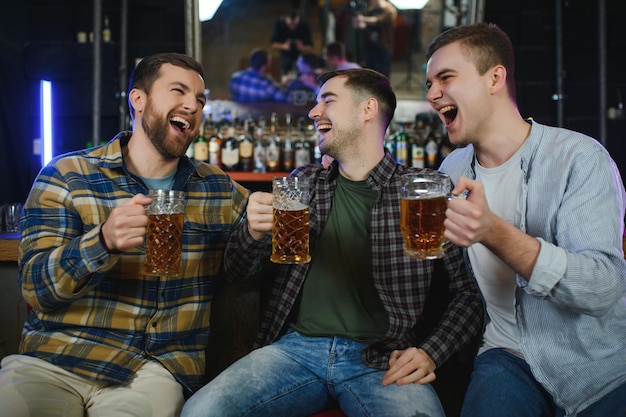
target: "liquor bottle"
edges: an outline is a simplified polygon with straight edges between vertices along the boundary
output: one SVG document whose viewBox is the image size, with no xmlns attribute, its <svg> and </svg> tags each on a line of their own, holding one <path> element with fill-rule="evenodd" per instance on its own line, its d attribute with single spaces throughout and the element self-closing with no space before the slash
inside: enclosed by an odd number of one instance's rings
<svg viewBox="0 0 626 417">
<path fill-rule="evenodd" d="M 411 144 L 411 166 L 417 168 L 425 168 L 425 162 L 424 133 L 424 122 L 421 120 L 417 120 L 415 124 L 413 131 L 412 139 Z"/>
<path fill-rule="evenodd" d="M 435 169 L 438 167 L 437 164 L 438 163 L 437 158 L 439 150 L 439 146 L 436 139 L 435 133 L 431 129 L 431 131 L 426 141 L 425 150 L 426 155 L 427 159 L 426 160 L 426 167 L 429 168 Z"/>
<path fill-rule="evenodd" d="M 194 141 L 193 146 L 193 156 L 195 160 L 206 162 L 209 158 L 209 152 L 208 143 L 206 137 L 205 128 L 206 130 L 204 123 L 200 128 L 199 134 L 198 138 Z"/>
<path fill-rule="evenodd" d="M 254 142 L 253 159 L 253 163 L 254 167 L 252 171 L 262 173 L 266 172 L 266 150 L 265 135 L 264 131 L 265 127 L 265 121 L 263 118 L 259 118 L 256 128 Z"/>
<path fill-rule="evenodd" d="M 298 139 L 295 144 L 294 159 L 295 168 L 310 164 L 311 160 L 311 149 L 310 142 L 306 139 L 305 134 L 305 121 L 303 117 L 298 119 L 298 130 L 299 134 Z"/>
<path fill-rule="evenodd" d="M 244 121 L 243 131 L 239 138 L 239 156 L 240 170 L 242 171 L 249 172 L 253 170 L 253 152 L 254 142 L 253 138 L 254 122 L 250 114 Z"/>
<path fill-rule="evenodd" d="M 313 148 L 313 152 L 312 163 L 317 164 L 321 164 L 322 162 L 322 155 L 321 150 L 319 144 L 320 142 L 319 137 L 319 133 L 315 131 L 313 142 L 314 144 Z"/>
<path fill-rule="evenodd" d="M 454 145 L 449 141 L 449 138 L 446 132 L 444 132 L 442 138 L 442 140 L 440 148 L 440 157 L 442 162 L 449 154 L 451 152 L 455 149 Z"/>
<path fill-rule="evenodd" d="M 291 172 L 294 167 L 294 153 L 292 136 L 291 119 L 291 114 L 287 112 L 286 116 L 285 127 L 285 134 L 284 138 L 282 142 L 281 153 L 281 167 L 282 171 L 287 172 Z"/>
<path fill-rule="evenodd" d="M 235 127 L 230 123 L 226 129 L 226 133 L 222 145 L 221 153 L 222 169 L 225 171 L 237 171 L 240 169 L 239 158 L 239 142 L 236 136 Z"/>
<path fill-rule="evenodd" d="M 104 18 L 104 22 L 102 32 L 102 41 L 106 43 L 111 42 L 111 31 L 109 23 L 109 19 L 107 15 Z"/>
<path fill-rule="evenodd" d="M 214 124 L 212 120 L 209 126 L 205 131 L 209 141 L 209 164 L 214 165 L 220 168 L 222 167 L 222 135 L 220 132 L 219 127 Z"/>
<path fill-rule="evenodd" d="M 406 133 L 404 124 L 400 123 L 396 132 L 394 136 L 396 153 L 396 162 L 401 165 L 408 166 L 408 138 Z"/>
<path fill-rule="evenodd" d="M 275 112 L 271 114 L 270 123 L 270 131 L 267 142 L 266 153 L 266 164 L 267 172 L 278 172 L 280 169 L 280 138 L 277 133 L 277 115 Z"/>
</svg>

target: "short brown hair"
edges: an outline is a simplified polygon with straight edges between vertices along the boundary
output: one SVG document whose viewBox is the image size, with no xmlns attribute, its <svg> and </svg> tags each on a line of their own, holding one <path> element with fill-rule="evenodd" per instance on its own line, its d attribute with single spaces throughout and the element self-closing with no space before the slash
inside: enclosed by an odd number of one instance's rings
<svg viewBox="0 0 626 417">
<path fill-rule="evenodd" d="M 184 68 L 194 70 L 204 79 L 204 72 L 201 64 L 190 56 L 179 53 L 159 53 L 142 59 L 137 65 L 130 76 L 128 92 L 127 96 L 131 118 L 134 118 L 133 108 L 130 102 L 130 93 L 132 89 L 141 89 L 149 93 L 154 82 L 160 75 L 160 71 L 163 64 L 167 63 Z"/>
<path fill-rule="evenodd" d="M 507 72 L 507 88 L 512 99 L 516 101 L 515 75 L 514 70 L 515 60 L 512 43 L 508 35 L 493 23 L 480 23 L 476 24 L 454 27 L 443 32 L 433 39 L 426 50 L 426 60 L 430 59 L 437 50 L 452 43 L 457 42 L 461 43 L 467 50 L 466 57 L 474 62 L 476 69 L 481 75 L 496 65 L 503 65 Z"/>
<path fill-rule="evenodd" d="M 393 118 L 397 103 L 396 97 L 389 80 L 386 76 L 374 70 L 365 68 L 353 69 L 339 70 L 327 72 L 319 76 L 318 79 L 320 86 L 330 79 L 339 76 L 343 76 L 348 77 L 344 85 L 352 90 L 357 97 L 365 94 L 375 98 L 379 103 L 379 107 L 383 116 L 383 120 L 386 124 L 385 129 Z"/>
</svg>

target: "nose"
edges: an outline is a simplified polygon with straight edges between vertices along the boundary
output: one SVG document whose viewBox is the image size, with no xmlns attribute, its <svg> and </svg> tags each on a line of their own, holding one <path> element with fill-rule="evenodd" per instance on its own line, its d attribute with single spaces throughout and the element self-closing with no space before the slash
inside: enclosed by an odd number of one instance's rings
<svg viewBox="0 0 626 417">
<path fill-rule="evenodd" d="M 319 119 L 321 113 L 319 109 L 320 103 L 318 103 L 309 111 L 308 116 L 310 119 L 315 120 Z"/>
<path fill-rule="evenodd" d="M 428 87 L 426 95 L 426 100 L 432 104 L 434 104 L 442 95 L 441 89 L 437 87 L 437 83 L 433 83 Z"/>
<path fill-rule="evenodd" d="M 186 94 L 184 100 L 183 105 L 185 109 L 191 113 L 193 113 L 197 112 L 200 106 L 200 105 L 196 96 L 197 95 L 191 94 Z"/>
</svg>

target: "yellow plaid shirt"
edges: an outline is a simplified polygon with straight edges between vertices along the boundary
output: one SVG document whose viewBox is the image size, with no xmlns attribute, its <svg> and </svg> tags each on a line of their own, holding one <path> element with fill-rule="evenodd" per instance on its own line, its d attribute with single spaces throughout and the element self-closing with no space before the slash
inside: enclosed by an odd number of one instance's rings
<svg viewBox="0 0 626 417">
<path fill-rule="evenodd" d="M 187 390 L 194 390 L 202 383 L 205 367 L 205 349 L 209 333 L 210 305 L 215 283 L 221 270 L 224 247 L 231 232 L 244 218 L 248 191 L 216 167 L 182 158 L 176 175 L 174 189 L 185 191 L 186 201 L 183 240 L 183 274 L 180 278 L 142 276 L 143 246 L 121 254 L 107 253 L 100 236 L 101 227 L 113 209 L 139 193 L 148 194 L 142 181 L 127 171 L 122 156 L 122 147 L 127 145 L 131 134 L 124 131 L 106 145 L 61 156 L 43 169 L 36 179 L 26 202 L 21 224 L 22 234 L 19 250 L 19 280 L 25 300 L 33 307 L 24 326 L 20 352 L 43 359 L 84 377 L 109 384 L 126 384 L 146 361 L 156 360 L 168 369 Z"/>
</svg>

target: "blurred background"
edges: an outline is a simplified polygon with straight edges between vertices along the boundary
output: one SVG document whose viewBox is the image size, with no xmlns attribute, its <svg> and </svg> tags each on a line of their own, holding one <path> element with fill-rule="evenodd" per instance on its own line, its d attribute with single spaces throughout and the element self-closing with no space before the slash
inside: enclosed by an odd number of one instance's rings
<svg viewBox="0 0 626 417">
<path fill-rule="evenodd" d="M 333 40 L 344 41 L 350 60 L 361 62 L 360 33 L 352 27 L 352 15 L 367 6 L 368 1 L 311 0 L 289 1 L 267 0 L 224 0 L 211 19 L 200 22 L 197 13 L 198 0 L 23 0 L 17 3 L 1 2 L 0 11 L 0 202 L 24 201 L 34 177 L 41 167 L 42 112 L 41 108 L 42 80 L 49 81 L 52 87 L 54 155 L 108 141 L 117 131 L 129 128 L 125 94 L 129 75 L 137 59 L 156 52 L 187 52 L 202 61 L 206 74 L 206 86 L 211 100 L 229 100 L 228 80 L 233 72 L 247 66 L 248 53 L 255 47 L 270 49 L 270 36 L 275 19 L 295 5 L 312 27 L 315 52 L 321 55 L 324 45 Z M 622 0 L 429 0 L 423 7 L 410 8 L 416 1 L 398 13 L 391 79 L 399 98 L 418 108 L 424 102 L 424 50 L 431 38 L 447 27 L 475 21 L 494 22 L 509 34 L 516 50 L 516 75 L 520 110 L 523 116 L 534 118 L 542 123 L 570 128 L 592 136 L 605 145 L 624 173 L 626 169 L 626 125 L 624 120 L 622 95 L 626 93 L 623 65 L 626 55 L 626 3 Z M 271 74 L 278 79 L 277 66 Z"/>
</svg>

